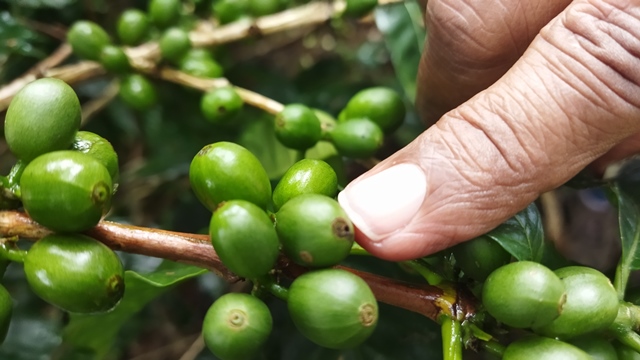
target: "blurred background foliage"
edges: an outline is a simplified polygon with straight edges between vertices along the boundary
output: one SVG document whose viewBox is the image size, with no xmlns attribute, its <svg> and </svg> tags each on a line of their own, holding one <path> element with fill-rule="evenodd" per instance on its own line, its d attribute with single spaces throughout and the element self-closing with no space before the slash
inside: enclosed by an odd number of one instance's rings
<svg viewBox="0 0 640 360">
<path fill-rule="evenodd" d="M 222 140 L 238 142 L 253 151 L 261 160 L 274 184 L 295 159 L 295 154 L 275 141 L 269 115 L 247 106 L 233 126 L 217 127 L 207 122 L 199 111 L 200 93 L 174 84 L 153 80 L 161 101 L 149 111 L 137 112 L 116 97 L 97 109 L 91 105 L 107 97 L 114 85 L 112 76 L 101 76 L 73 85 L 89 118 L 82 127 L 109 139 L 119 155 L 121 175 L 119 189 L 108 219 L 134 225 L 197 233 L 207 230 L 210 214 L 197 200 L 189 188 L 188 169 L 192 158 L 204 145 Z M 380 85 L 392 87 L 405 95 L 408 112 L 406 124 L 386 143 L 379 157 L 384 157 L 410 141 L 423 130 L 412 107 L 415 90 L 415 76 L 425 33 L 420 6 L 414 1 L 380 7 L 371 15 L 359 20 L 336 19 L 320 26 L 236 42 L 214 49 L 217 60 L 224 66 L 226 76 L 232 83 L 252 90 L 284 103 L 303 103 L 336 116 L 352 95 L 363 88 Z M 212 274 L 201 269 L 143 256 L 119 253 L 127 269 L 125 298 L 113 313 L 93 316 L 68 315 L 38 299 L 27 286 L 21 266 L 11 264 L 3 280 L 15 301 L 15 310 L 8 337 L 0 349 L 0 358 L 20 360 L 47 359 L 215 359 L 199 338 L 202 317 L 213 301 L 227 291 L 249 291 L 246 283 L 229 284 Z M 1 0 L 0 5 L 0 88 L 21 75 L 57 49 L 63 43 L 66 29 L 76 20 L 87 19 L 98 23 L 112 34 L 119 14 L 127 8 L 146 9 L 146 0 Z M 320 348 L 299 335 L 288 317 L 285 303 L 276 299 L 266 299 L 274 315 L 275 330 L 259 359 L 436 359 L 441 357 L 439 327 L 429 320 L 401 310 L 382 305 L 380 324 L 371 339 L 360 348 L 342 352 Z M 373 259 L 349 259 L 349 265 L 392 276 L 416 279 L 394 265 Z M 335 157 L 329 160 L 340 169 L 340 180 L 343 185 L 365 170 L 364 166 Z M 184 7 L 207 19 L 212 0 L 184 1 Z M 7 173 L 15 161 L 4 142 L 0 140 L 0 170 Z M 332 153 L 331 146 L 310 151 L 310 156 L 325 158 Z M 62 64 L 70 64 L 80 60 L 72 56 Z M 295 0 L 290 6 L 305 2 Z"/>
</svg>

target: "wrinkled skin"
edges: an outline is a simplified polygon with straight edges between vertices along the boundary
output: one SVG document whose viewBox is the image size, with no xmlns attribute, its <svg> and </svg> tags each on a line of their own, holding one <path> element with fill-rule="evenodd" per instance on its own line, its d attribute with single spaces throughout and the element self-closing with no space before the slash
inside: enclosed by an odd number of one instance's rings
<svg viewBox="0 0 640 360">
<path fill-rule="evenodd" d="M 586 167 L 600 174 L 607 164 L 638 152 L 640 148 L 640 45 L 640 2 L 628 0 L 543 0 L 526 2 L 518 0 L 429 0 L 426 11 L 428 37 L 419 71 L 417 105 L 423 119 L 430 127 L 414 141 L 350 184 L 340 196 L 340 201 L 358 229 L 357 240 L 365 249 L 382 258 L 400 260 L 427 255 L 487 232 L 533 201 L 542 193 L 562 184 Z M 412 170 L 374 182 L 367 179 L 398 164 L 413 164 Z M 391 187 L 416 189 L 408 195 L 403 193 L 373 201 Z M 402 203 L 394 208 L 385 203 L 391 198 Z M 385 209 L 394 209 L 393 213 L 385 215 Z"/>
</svg>

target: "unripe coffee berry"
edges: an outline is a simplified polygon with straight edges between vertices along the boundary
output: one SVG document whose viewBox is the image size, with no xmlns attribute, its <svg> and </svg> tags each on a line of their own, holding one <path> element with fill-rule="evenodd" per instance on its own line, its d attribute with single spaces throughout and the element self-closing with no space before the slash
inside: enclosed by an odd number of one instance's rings
<svg viewBox="0 0 640 360">
<path fill-rule="evenodd" d="M 378 0 L 346 0 L 346 8 L 344 12 L 344 15 L 352 17 L 360 17 L 372 11 L 378 4 Z"/>
<path fill-rule="evenodd" d="M 68 149 L 71 145 L 80 125 L 81 117 L 81 109 L 79 100 L 72 88 L 61 80 L 50 78 L 43 78 L 30 83 L 20 90 L 11 101 L 6 114 L 5 123 L 5 137 L 10 150 L 20 159 L 27 162 L 32 160 L 38 156 L 56 150 Z"/>
<path fill-rule="evenodd" d="M 78 131 L 73 142 L 72 149 L 89 155 L 99 161 L 108 171 L 111 177 L 113 184 L 117 182 L 119 175 L 119 170 L 118 157 L 113 147 L 109 141 L 102 137 L 94 133 L 86 131 Z"/>
<path fill-rule="evenodd" d="M 218 20 L 220 24 L 225 24 L 230 23 L 237 20 L 246 15 L 248 7 L 247 0 L 220 0 L 213 3 L 212 8 L 213 12 L 213 16 Z"/>
<path fill-rule="evenodd" d="M 74 23 L 67 33 L 67 39 L 75 54 L 82 58 L 90 60 L 99 61 L 102 50 L 105 46 L 110 44 L 111 42 L 109 35 L 97 24 L 86 20 L 82 20 Z"/>
<path fill-rule="evenodd" d="M 332 142 L 341 155 L 353 158 L 367 158 L 372 156 L 383 146 L 384 134 L 377 124 L 366 118 L 352 119 L 348 121 L 340 123 L 331 131 L 330 136 Z"/>
<path fill-rule="evenodd" d="M 511 259 L 511 254 L 506 251 L 502 246 L 492 239 L 486 236 L 482 236 L 459 244 L 453 247 L 452 251 L 455 257 L 456 265 L 461 268 L 465 276 L 480 281 L 484 281 L 494 271 L 500 267 L 509 263 Z"/>
<path fill-rule="evenodd" d="M 580 360 L 594 360 L 591 356 L 573 345 L 555 339 L 540 337 L 528 337 L 512 342 L 506 349 L 502 358 L 504 360 L 532 360 L 547 359 Z"/>
<path fill-rule="evenodd" d="M 148 7 L 148 11 L 151 22 L 159 28 L 166 28 L 176 23 L 180 16 L 181 4 L 181 0 L 150 0 Z"/>
<path fill-rule="evenodd" d="M 187 32 L 179 28 L 173 27 L 175 28 L 170 28 L 164 32 L 159 42 L 160 50 L 163 58 L 177 63 L 188 51 L 191 47 L 191 43 Z"/>
<path fill-rule="evenodd" d="M 207 347 L 214 355 L 222 360 L 250 359 L 256 354 L 268 338 L 272 330 L 273 322 L 269 309 L 262 301 L 248 294 L 236 293 L 228 293 L 217 299 L 207 312 L 203 321 L 202 330 L 202 336 Z"/>
<path fill-rule="evenodd" d="M 210 224 L 210 236 L 213 247 L 225 266 L 238 275 L 250 279 L 254 279 L 267 274 L 275 265 L 279 251 L 279 241 L 272 222 L 266 212 L 257 206 L 247 201 L 241 200 L 233 200 L 222 203 L 213 213 Z"/>
<path fill-rule="evenodd" d="M 482 295 L 482 302 L 488 313 L 501 322 L 509 326 L 517 328 L 527 328 L 543 326 L 549 324 L 560 315 L 566 300 L 565 286 L 558 276 L 552 271 L 541 264 L 529 261 L 519 261 L 500 267 L 489 275 L 484 284 Z"/>
<path fill-rule="evenodd" d="M 13 301 L 9 293 L 4 286 L 0 285 L 0 344 L 5 340 L 11 320 L 13 312 Z"/>
<path fill-rule="evenodd" d="M 286 255 L 296 263 L 308 267 L 326 267 L 336 265 L 349 255 L 354 239 L 354 230 L 351 222 L 336 200 L 323 195 L 315 194 L 305 194 L 296 197 L 285 203 L 276 214 L 276 229 Z"/>
<path fill-rule="evenodd" d="M 102 243 L 85 235 L 75 234 L 64 235 L 54 234 L 45 237 L 36 242 L 28 251 L 24 263 L 25 274 L 30 286 L 36 294 L 44 300 L 66 311 L 76 313 L 97 313 L 109 311 L 118 304 L 124 293 L 124 270 L 118 257 L 112 250 Z"/>
<path fill-rule="evenodd" d="M 268 206 L 271 196 L 271 184 L 265 169 L 257 158 L 246 148 L 231 142 L 220 142 L 208 145 L 201 149 L 191 162 L 189 173 L 189 177 L 192 189 L 202 204 L 213 212 L 221 202 L 231 200 L 244 200 L 254 203 L 264 210 Z"/>
<path fill-rule="evenodd" d="M 397 129 L 403 122 L 406 112 L 405 106 L 399 94 L 390 88 L 382 87 L 376 87 L 363 90 L 354 95 L 343 110 L 339 116 L 339 121 L 349 121 L 352 119 L 367 118 L 377 124 L 384 133 L 390 133 Z"/>
<path fill-rule="evenodd" d="M 305 150 L 314 146 L 321 138 L 322 134 L 321 123 L 314 111 L 302 104 L 291 104 L 286 106 L 275 118 L 275 131 L 277 139 L 284 145 L 290 148 L 298 150 Z"/>
<path fill-rule="evenodd" d="M 251 14 L 255 17 L 266 16 L 278 12 L 281 8 L 281 4 L 280 0 L 248 0 L 248 9 Z"/>
<path fill-rule="evenodd" d="M 124 74 L 130 71 L 131 67 L 129 59 L 122 49 L 122 48 L 115 46 L 111 45 L 107 45 L 102 48 L 99 60 L 106 70 L 118 74 Z"/>
<path fill-rule="evenodd" d="M 66 150 L 51 152 L 40 156 L 29 163 L 26 167 L 20 179 L 23 206 L 32 219 L 44 226 L 58 232 L 82 232 L 96 225 L 109 209 L 111 201 L 112 189 L 112 181 L 108 171 L 99 161 L 89 155 L 75 151 Z"/>
<path fill-rule="evenodd" d="M 567 339 L 586 334 L 604 331 L 612 324 L 618 313 L 619 304 L 617 293 L 609 279 L 603 274 L 592 268 L 580 266 L 571 266 L 556 270 L 555 274 L 561 279 L 566 289 L 566 302 L 563 307 L 561 315 L 548 324 L 534 327 L 535 332 L 545 336 Z"/>
<path fill-rule="evenodd" d="M 195 77 L 208 78 L 219 78 L 224 74 L 224 70 L 220 64 L 214 60 L 211 56 L 205 57 L 200 56 L 200 52 L 192 51 L 188 51 L 180 60 L 179 66 L 182 71 Z"/>
<path fill-rule="evenodd" d="M 341 269 L 324 269 L 305 273 L 294 280 L 289 290 L 288 303 L 289 313 L 296 327 L 302 334 L 315 343 L 321 346 L 333 349 L 342 349 L 356 347 L 366 340 L 375 330 L 378 319 L 378 303 L 366 282 L 356 275 Z"/>
<path fill-rule="evenodd" d="M 120 40 L 123 44 L 131 46 L 137 45 L 143 41 L 146 37 L 149 29 L 149 20 L 145 12 L 135 9 L 126 9 L 120 16 L 117 23 L 117 33 Z"/>
<path fill-rule="evenodd" d="M 287 170 L 278 183 L 273 192 L 273 203 L 276 211 L 280 209 L 286 202 L 300 195 L 313 193 L 324 195 L 330 197 L 334 197 L 337 192 L 337 175 L 333 168 L 328 164 L 322 160 L 304 159 L 297 162 Z"/>
<path fill-rule="evenodd" d="M 244 102 L 240 95 L 230 86 L 210 90 L 204 94 L 201 101 L 201 110 L 206 119 L 214 123 L 222 123 L 233 118 L 243 109 Z"/>
<path fill-rule="evenodd" d="M 121 82 L 119 96 L 126 104 L 137 110 L 142 111 L 149 109 L 149 108 L 157 103 L 157 96 L 156 91 L 152 83 L 142 75 L 138 74 L 131 74 L 124 77 Z"/>
</svg>

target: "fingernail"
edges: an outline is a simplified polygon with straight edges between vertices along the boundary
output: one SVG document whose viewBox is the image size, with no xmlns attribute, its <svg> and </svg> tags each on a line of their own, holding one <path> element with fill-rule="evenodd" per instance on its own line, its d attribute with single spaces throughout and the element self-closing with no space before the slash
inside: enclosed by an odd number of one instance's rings
<svg viewBox="0 0 640 360">
<path fill-rule="evenodd" d="M 426 194 L 427 186 L 425 174 L 421 168 L 412 164 L 399 164 L 355 183 L 349 186 L 339 194 L 338 201 L 356 227 L 372 241 L 378 241 L 386 237 L 390 234 L 404 227 L 414 218 L 421 206 Z"/>
</svg>

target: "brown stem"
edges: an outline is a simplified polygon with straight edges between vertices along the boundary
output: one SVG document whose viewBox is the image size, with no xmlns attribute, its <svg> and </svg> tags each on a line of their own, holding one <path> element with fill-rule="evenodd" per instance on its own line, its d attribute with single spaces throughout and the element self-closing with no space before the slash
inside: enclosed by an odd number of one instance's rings
<svg viewBox="0 0 640 360">
<path fill-rule="evenodd" d="M 15 79 L 11 82 L 0 89 L 0 111 L 1 111 L 7 108 L 10 101 L 17 92 L 28 83 L 35 80 L 40 77 L 49 69 L 58 65 L 71 55 L 72 49 L 68 44 L 63 44 L 46 58 L 36 64 L 20 77 Z"/>
<path fill-rule="evenodd" d="M 207 91 L 211 89 L 232 85 L 224 78 L 199 78 L 171 68 L 164 67 L 159 69 L 138 69 L 140 71 L 164 80 L 202 91 Z M 243 100 L 247 104 L 263 110 L 268 113 L 275 115 L 282 111 L 284 105 L 272 99 L 252 91 L 234 85 L 234 89 Z"/>
<path fill-rule="evenodd" d="M 343 1 L 337 1 L 334 3 L 314 2 L 275 14 L 258 18 L 250 21 L 241 20 L 230 24 L 214 28 L 205 21 L 201 21 L 190 34 L 193 47 L 208 47 L 236 41 L 252 36 L 266 35 L 289 30 L 293 28 L 308 26 L 317 26 L 329 20 L 336 13 L 335 6 Z M 37 72 L 29 71 L 9 84 L 0 89 L 0 111 L 6 110 L 13 96 L 25 85 L 41 77 L 58 77 L 71 85 L 106 73 L 98 63 L 87 61 L 65 67 L 50 69 L 58 64 L 71 53 L 70 47 L 65 43 L 61 47 L 65 52 L 64 58 L 52 65 L 45 66 L 41 64 L 51 60 L 46 60 L 35 66 L 41 70 Z M 146 73 L 163 73 L 179 82 L 180 77 L 172 76 L 164 70 L 158 71 L 156 67 L 160 57 L 158 42 L 149 42 L 134 48 L 126 48 L 126 52 L 134 68 L 138 71 Z M 271 104 L 266 106 L 273 111 L 278 107 Z M 55 56 L 56 61 L 59 56 L 54 53 L 50 58 Z M 224 79 L 214 79 L 220 81 L 227 81 Z M 205 86 L 199 83 L 196 87 Z M 251 104 L 252 97 L 247 102 Z"/>
<path fill-rule="evenodd" d="M 189 35 L 193 47 L 209 47 L 237 41 L 249 37 L 263 36 L 298 28 L 307 27 L 312 28 L 320 25 L 343 12 L 347 3 L 343 0 L 336 0 L 332 2 L 313 2 L 293 8 L 271 15 L 261 17 L 251 20 L 241 20 L 225 25 L 216 27 L 207 21 L 199 21 Z M 105 70 L 97 63 L 89 61 L 58 68 L 52 68 L 60 63 L 72 53 L 69 44 L 63 43 L 59 49 L 50 56 L 39 63 L 30 70 L 4 87 L 0 87 L 0 112 L 6 110 L 13 96 L 25 85 L 41 77 L 52 77 L 59 78 L 70 84 L 79 82 L 106 74 Z M 133 67 L 138 71 L 146 73 L 162 73 L 180 83 L 180 76 L 172 76 L 164 70 L 158 71 L 157 66 L 160 59 L 159 47 L 157 42 L 150 42 L 131 48 L 126 48 L 125 51 Z M 258 107 L 273 114 L 279 112 L 282 108 L 281 104 L 261 99 L 259 94 L 247 92 L 245 100 L 248 104 Z M 51 35 L 51 29 L 55 29 L 55 37 L 63 39 L 66 29 L 38 23 L 30 23 L 38 30 Z M 205 84 L 190 81 L 185 85 L 202 89 Z M 379 4 L 383 5 L 402 1 L 404 0 L 379 0 Z M 218 82 L 217 86 L 227 79 L 210 79 Z"/>
<path fill-rule="evenodd" d="M 201 26 L 205 30 L 199 31 L 198 28 L 190 33 L 190 40 L 194 47 L 207 47 L 236 41 L 253 36 L 262 36 L 307 26 L 316 26 L 324 23 L 333 17 L 336 12 L 334 3 L 324 2 L 311 2 L 311 3 L 290 9 L 271 15 L 264 16 L 253 20 L 249 19 L 239 21 L 226 25 L 215 28 L 213 31 L 206 29 L 206 26 Z"/>
<path fill-rule="evenodd" d="M 98 225 L 86 233 L 115 250 L 167 259 L 208 269 L 231 282 L 241 280 L 224 266 L 211 245 L 208 236 L 131 226 L 107 221 L 103 221 Z M 465 292 L 448 286 L 438 287 L 422 284 L 409 283 L 345 267 L 338 267 L 356 274 L 366 281 L 379 301 L 423 315 L 435 321 L 441 313 L 454 314 L 459 318 L 472 316 L 474 312 L 474 303 Z M 12 236 L 28 239 L 38 239 L 52 232 L 32 221 L 26 214 L 16 211 L 0 211 L 0 234 L 5 237 Z M 277 270 L 280 275 L 289 278 L 295 278 L 308 270 L 283 258 L 278 263 Z"/>
<path fill-rule="evenodd" d="M 66 36 L 67 30 L 63 25 L 57 24 L 52 24 L 44 23 L 37 21 L 29 20 L 25 20 L 26 25 L 32 29 L 61 41 L 65 41 L 64 40 Z"/>
<path fill-rule="evenodd" d="M 105 88 L 102 92 L 98 97 L 91 100 L 82 106 L 82 115 L 81 122 L 82 126 L 86 125 L 86 124 L 92 117 L 98 113 L 112 101 L 118 94 L 120 85 L 118 80 L 112 80 Z"/>
</svg>

